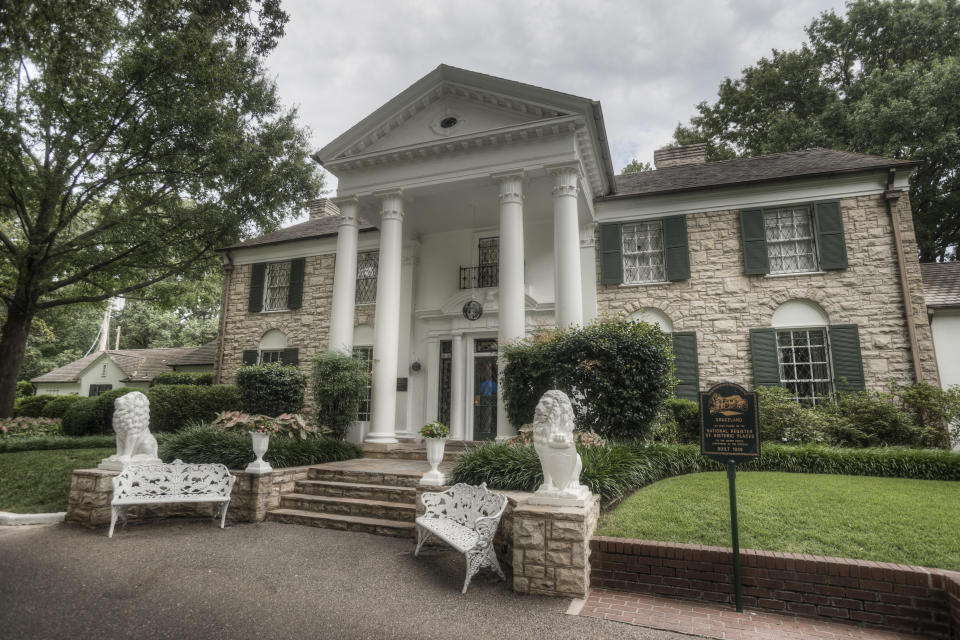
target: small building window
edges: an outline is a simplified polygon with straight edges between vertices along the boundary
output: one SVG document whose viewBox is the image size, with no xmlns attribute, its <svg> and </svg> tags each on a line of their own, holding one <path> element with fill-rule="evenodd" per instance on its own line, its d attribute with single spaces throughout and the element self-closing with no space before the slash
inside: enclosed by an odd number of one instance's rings
<svg viewBox="0 0 960 640">
<path fill-rule="evenodd" d="M 89 397 L 95 397 L 100 395 L 112 389 L 112 384 L 91 384 L 88 393 Z"/>
<path fill-rule="evenodd" d="M 288 309 L 288 299 L 290 280 L 291 262 L 283 262 L 269 263 L 266 268 L 263 309 L 267 311 L 276 311 Z"/>
<path fill-rule="evenodd" d="M 107 373 L 107 365 L 105 364 L 102 365 L 101 373 L 101 377 L 104 378 L 106 377 Z"/>
<path fill-rule="evenodd" d="M 357 415 L 357 421 L 367 422 L 371 421 L 372 390 L 372 378 L 373 350 L 373 346 L 357 346 L 353 348 L 353 356 L 361 360 L 366 364 L 368 372 L 371 376 L 367 382 L 365 397 L 361 402 Z"/>
<path fill-rule="evenodd" d="M 793 393 L 797 400 L 806 404 L 817 405 L 830 395 L 833 391 L 827 332 L 825 328 L 802 328 L 776 331 L 777 353 L 781 384 Z"/>
<path fill-rule="evenodd" d="M 659 220 L 654 220 L 621 225 L 622 239 L 623 283 L 630 284 L 665 282 L 666 278 L 663 235 L 663 222 Z"/>
<path fill-rule="evenodd" d="M 260 351 L 259 360 L 258 364 L 265 364 L 281 362 L 282 350 L 268 350 L 266 351 Z"/>
<path fill-rule="evenodd" d="M 819 270 L 816 248 L 814 225 L 811 209 L 807 206 L 800 206 L 766 210 L 763 214 L 765 237 L 769 261 L 769 273 L 775 274 L 811 272 Z"/>
<path fill-rule="evenodd" d="M 355 298 L 356 304 L 374 304 L 376 301 L 378 268 L 379 252 L 377 251 L 358 253 L 357 262 L 356 296 Z"/>
</svg>

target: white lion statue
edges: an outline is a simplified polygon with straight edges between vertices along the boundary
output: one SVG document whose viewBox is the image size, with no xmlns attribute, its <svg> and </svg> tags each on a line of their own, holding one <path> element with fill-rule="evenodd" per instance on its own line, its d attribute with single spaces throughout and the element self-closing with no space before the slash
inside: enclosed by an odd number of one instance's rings
<svg viewBox="0 0 960 640">
<path fill-rule="evenodd" d="M 576 449 L 574 435 L 574 415 L 570 400 L 564 392 L 552 389 L 544 394 L 536 407 L 533 424 L 533 442 L 542 466 L 544 482 L 530 503 L 551 504 L 581 504 L 590 494 L 589 490 L 578 482 L 582 467 L 582 461 Z"/>
<path fill-rule="evenodd" d="M 121 469 L 130 463 L 150 463 L 161 462 L 157 455 L 158 444 L 149 429 L 149 400 L 142 392 L 131 392 L 116 399 L 114 404 L 113 427 L 116 433 L 117 453 L 103 460 L 99 467 L 105 469 Z"/>
</svg>

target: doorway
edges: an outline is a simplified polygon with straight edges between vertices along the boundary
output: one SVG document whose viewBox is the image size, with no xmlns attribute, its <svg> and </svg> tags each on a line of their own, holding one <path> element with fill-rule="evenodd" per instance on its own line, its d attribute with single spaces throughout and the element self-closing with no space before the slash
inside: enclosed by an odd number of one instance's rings
<svg viewBox="0 0 960 640">
<path fill-rule="evenodd" d="M 474 339 L 473 344 L 473 440 L 494 440 L 497 434 L 497 386 L 498 382 L 497 349 L 497 339 Z"/>
</svg>

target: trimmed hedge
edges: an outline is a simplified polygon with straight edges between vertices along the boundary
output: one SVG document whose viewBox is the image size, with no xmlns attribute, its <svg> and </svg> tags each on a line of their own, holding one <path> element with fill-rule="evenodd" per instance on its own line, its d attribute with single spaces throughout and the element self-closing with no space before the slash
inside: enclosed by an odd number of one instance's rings
<svg viewBox="0 0 960 640">
<path fill-rule="evenodd" d="M 33 396 L 22 397 L 15 402 L 15 406 L 12 417 L 41 417 L 45 405 L 58 396 L 45 394 Z"/>
<path fill-rule="evenodd" d="M 62 419 L 62 429 L 65 435 L 76 437 L 87 436 L 101 433 L 97 398 L 82 397 L 73 403 L 66 411 Z"/>
<path fill-rule="evenodd" d="M 232 469 L 243 469 L 247 464 L 255 459 L 249 435 L 225 432 L 208 425 L 199 425 L 167 436 L 159 447 L 159 455 L 166 463 L 178 458 L 193 463 L 221 463 Z M 268 451 L 263 458 L 276 468 L 317 464 L 362 457 L 361 448 L 354 444 L 327 438 L 300 440 L 284 438 L 271 438 Z"/>
<path fill-rule="evenodd" d="M 247 365 L 239 367 L 236 372 L 236 384 L 239 390 L 241 409 L 244 413 L 265 415 L 275 417 L 285 413 L 301 413 L 304 401 L 307 375 L 293 366 L 276 363 L 261 365 Z"/>
<path fill-rule="evenodd" d="M 165 385 L 214 385 L 214 372 L 185 372 L 173 371 L 158 373 L 151 381 L 150 386 L 153 387 Z"/>
<path fill-rule="evenodd" d="M 101 448 L 115 447 L 116 443 L 115 436 L 96 435 L 94 436 L 75 437 L 61 436 L 39 436 L 18 438 L 0 439 L 0 453 L 11 453 L 23 451 Z"/>
<path fill-rule="evenodd" d="M 960 480 L 960 454 L 942 450 L 890 448 L 859 449 L 835 448 L 811 445 L 797 446 L 764 444 L 760 459 L 738 465 L 740 471 L 772 471 L 872 476 L 938 480 Z M 700 455 L 698 445 L 672 445 L 614 444 L 600 447 L 577 447 L 584 461 L 581 479 L 608 507 L 632 491 L 657 481 L 679 475 L 704 471 L 722 471 L 722 465 Z M 490 488 L 506 490 L 533 491 L 543 482 L 539 460 L 533 447 L 489 443 L 470 449 L 459 457 L 451 473 L 452 483 L 463 482 L 474 484 L 487 483 Z"/>
<path fill-rule="evenodd" d="M 65 395 L 63 396 L 56 396 L 45 405 L 41 413 L 41 417 L 56 418 L 63 418 L 67 410 L 76 402 L 82 398 L 78 395 Z"/>
<path fill-rule="evenodd" d="M 328 352 L 314 358 L 312 362 L 312 391 L 317 410 L 317 420 L 319 428 L 330 431 L 337 438 L 344 438 L 350 424 L 355 421 L 362 402 L 366 395 L 366 391 L 370 376 L 366 363 L 358 358 L 334 352 Z"/>
<path fill-rule="evenodd" d="M 34 387 L 31 382 L 26 381 L 18 381 L 16 389 L 16 397 L 19 398 L 32 396 L 36 393 Z"/>
<path fill-rule="evenodd" d="M 150 402 L 150 427 L 152 432 L 169 432 L 178 431 L 192 424 L 213 421 L 219 412 L 234 410 L 240 405 L 240 397 L 237 387 L 232 385 L 162 385 L 150 389 L 147 395 Z"/>
</svg>

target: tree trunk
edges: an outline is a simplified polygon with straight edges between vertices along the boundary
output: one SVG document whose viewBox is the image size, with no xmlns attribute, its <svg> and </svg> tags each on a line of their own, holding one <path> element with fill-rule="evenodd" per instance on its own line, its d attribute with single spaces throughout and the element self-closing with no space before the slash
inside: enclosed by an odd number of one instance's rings
<svg viewBox="0 0 960 640">
<path fill-rule="evenodd" d="M 22 306 L 14 304 L 8 308 L 8 315 L 0 334 L 0 418 L 6 418 L 11 416 L 16 395 L 17 382 L 25 354 L 25 349 L 29 328 L 34 315 L 34 311 L 25 311 Z"/>
</svg>

